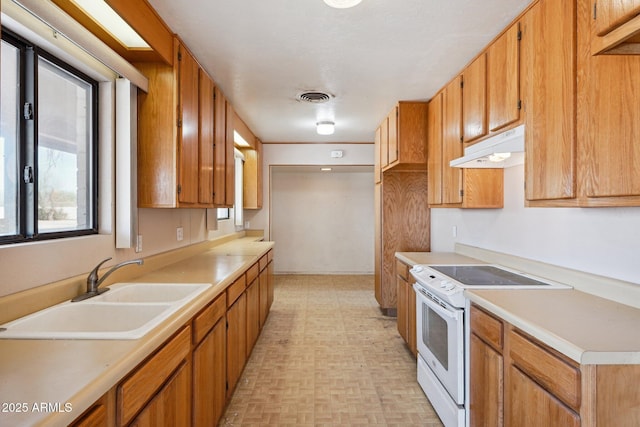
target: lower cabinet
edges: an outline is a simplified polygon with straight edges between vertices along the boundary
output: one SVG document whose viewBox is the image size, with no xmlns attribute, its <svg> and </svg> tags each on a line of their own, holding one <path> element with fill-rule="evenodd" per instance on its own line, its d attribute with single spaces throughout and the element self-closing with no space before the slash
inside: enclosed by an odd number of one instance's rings
<svg viewBox="0 0 640 427">
<path fill-rule="evenodd" d="M 637 392 L 637 385 L 640 381 L 640 365 L 584 365 L 578 363 L 531 337 L 505 321 L 472 304 L 471 309 L 470 376 L 470 426 L 565 426 L 569 427 L 604 426 L 640 426 L 640 397 Z"/>
<path fill-rule="evenodd" d="M 417 357 L 416 314 L 416 297 L 415 292 L 412 286 L 414 282 L 411 278 L 409 271 L 410 266 L 399 260 L 396 260 L 397 288 L 397 326 L 399 333 L 406 343 L 414 356 Z"/>
<path fill-rule="evenodd" d="M 240 276 L 221 294 L 203 309 L 137 367 L 75 420 L 71 425 L 75 427 L 146 426 L 213 426 L 217 425 L 244 369 L 249 353 L 259 334 L 273 300 L 273 250 L 262 259 L 262 273 L 258 276 L 260 268 L 258 261 Z M 253 321 L 249 324 L 248 303 L 251 299 Z M 247 288 L 248 278 L 253 279 Z M 264 282 L 264 292 L 260 287 Z M 247 344 L 251 336 L 251 346 Z"/>
</svg>

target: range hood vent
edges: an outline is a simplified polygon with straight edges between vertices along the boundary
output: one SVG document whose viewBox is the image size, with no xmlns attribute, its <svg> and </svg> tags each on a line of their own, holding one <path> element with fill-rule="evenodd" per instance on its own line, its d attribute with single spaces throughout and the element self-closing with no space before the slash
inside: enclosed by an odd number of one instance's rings
<svg viewBox="0 0 640 427">
<path fill-rule="evenodd" d="M 524 163 L 524 124 L 506 131 L 465 148 L 464 152 L 464 156 L 450 161 L 450 167 L 467 168 L 503 168 L 518 165 Z"/>
</svg>

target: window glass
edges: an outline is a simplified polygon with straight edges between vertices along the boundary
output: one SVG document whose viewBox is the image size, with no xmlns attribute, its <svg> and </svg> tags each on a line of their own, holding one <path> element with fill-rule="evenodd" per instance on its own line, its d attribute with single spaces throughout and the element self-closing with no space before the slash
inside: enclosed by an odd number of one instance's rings
<svg viewBox="0 0 640 427">
<path fill-rule="evenodd" d="M 19 186 L 18 159 L 19 136 L 18 107 L 20 99 L 19 92 L 19 74 L 20 50 L 2 40 L 1 51 L 1 68 L 0 72 L 2 77 L 0 90 L 2 95 L 0 107 L 0 226 L 0 236 L 13 236 L 19 234 L 18 223 Z"/>
<path fill-rule="evenodd" d="M 93 137 L 92 120 L 92 86 L 69 72 L 40 57 L 38 62 L 38 227 L 40 233 L 90 228 L 92 215 L 92 141 Z"/>
</svg>

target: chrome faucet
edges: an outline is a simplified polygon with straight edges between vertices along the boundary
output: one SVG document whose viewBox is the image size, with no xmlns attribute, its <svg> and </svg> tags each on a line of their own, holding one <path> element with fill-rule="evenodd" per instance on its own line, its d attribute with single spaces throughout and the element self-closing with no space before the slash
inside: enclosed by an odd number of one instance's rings
<svg viewBox="0 0 640 427">
<path fill-rule="evenodd" d="M 99 268 L 106 262 L 112 259 L 111 257 L 99 263 L 90 273 L 87 278 L 87 289 L 86 293 L 80 295 L 70 300 L 73 302 L 81 301 L 101 294 L 109 290 L 109 288 L 98 289 L 99 287 L 108 276 L 116 270 L 126 265 L 135 264 L 142 265 L 144 261 L 140 259 L 125 261 L 114 266 L 109 270 L 99 279 L 98 272 Z"/>
</svg>

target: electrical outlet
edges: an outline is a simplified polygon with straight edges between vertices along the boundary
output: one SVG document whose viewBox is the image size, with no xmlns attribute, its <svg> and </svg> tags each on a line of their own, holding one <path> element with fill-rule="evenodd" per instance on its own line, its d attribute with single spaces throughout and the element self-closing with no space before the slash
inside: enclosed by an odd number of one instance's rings
<svg viewBox="0 0 640 427">
<path fill-rule="evenodd" d="M 137 235 L 136 242 L 135 252 L 138 253 L 142 252 L 142 235 Z"/>
<path fill-rule="evenodd" d="M 458 226 L 454 225 L 452 227 L 452 237 L 457 237 L 457 227 Z"/>
<path fill-rule="evenodd" d="M 182 241 L 183 239 L 183 227 L 177 227 L 177 233 L 176 238 L 177 236 L 177 241 Z"/>
<path fill-rule="evenodd" d="M 250 221 L 245 221 L 244 223 L 244 227 L 245 229 L 249 229 L 250 227 Z"/>
</svg>

